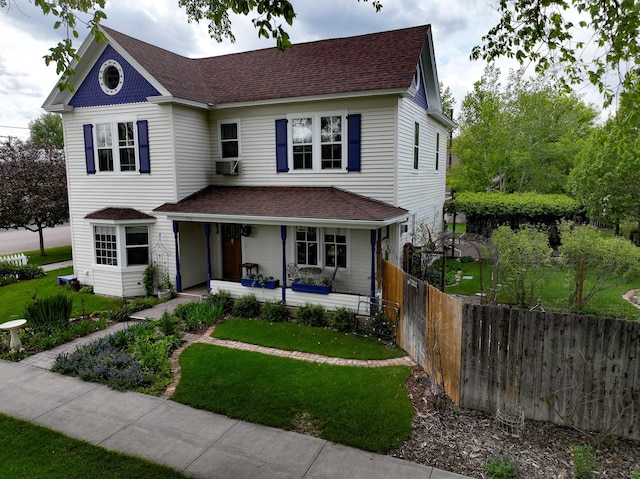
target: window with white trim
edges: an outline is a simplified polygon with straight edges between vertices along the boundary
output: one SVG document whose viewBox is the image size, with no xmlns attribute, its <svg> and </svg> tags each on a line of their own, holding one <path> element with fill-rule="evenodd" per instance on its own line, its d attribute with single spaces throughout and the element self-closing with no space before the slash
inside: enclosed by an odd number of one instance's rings
<svg viewBox="0 0 640 479">
<path fill-rule="evenodd" d="M 345 231 L 342 229 L 330 228 L 324 228 L 324 262 L 326 267 L 335 267 L 336 265 L 342 268 L 347 268 L 347 237 Z"/>
<path fill-rule="evenodd" d="M 293 171 L 346 170 L 346 148 L 345 141 L 346 113 L 328 113 L 326 114 L 316 114 L 302 115 L 290 117 L 288 123 L 290 130 L 289 138 L 291 138 L 289 146 L 293 165 Z"/>
<path fill-rule="evenodd" d="M 327 228 L 305 227 L 298 226 L 296 229 L 295 243 L 296 263 L 300 266 L 335 268 L 336 265 L 341 268 L 347 268 L 348 262 L 348 238 L 346 229 L 336 228 Z"/>
<path fill-rule="evenodd" d="M 149 233 L 148 225 L 107 225 L 93 224 L 94 238 L 95 264 L 99 265 L 127 267 L 133 266 L 148 265 L 150 256 Z"/>
<path fill-rule="evenodd" d="M 96 225 L 94 228 L 94 234 L 95 256 L 96 264 L 114 266 L 118 265 L 117 243 L 116 226 L 100 226 Z"/>
<path fill-rule="evenodd" d="M 136 171 L 137 156 L 136 139 L 136 134 L 133 122 L 112 122 L 108 123 L 99 123 L 95 125 L 96 145 L 98 164 L 98 171 L 105 172 L 122 171 L 120 172 Z"/>
<path fill-rule="evenodd" d="M 420 142 L 420 125 L 417 121 L 414 124 L 414 135 L 413 158 L 413 170 L 419 170 Z"/>
<path fill-rule="evenodd" d="M 125 229 L 125 244 L 127 263 L 128 266 L 133 265 L 147 265 L 149 261 L 149 243 L 148 226 L 127 226 Z"/>
<path fill-rule="evenodd" d="M 319 258 L 318 237 L 317 227 L 296 227 L 296 256 L 298 265 L 309 266 L 317 266 Z"/>
<path fill-rule="evenodd" d="M 220 138 L 220 155 L 221 159 L 240 159 L 240 126 L 238 121 L 219 122 Z"/>
</svg>

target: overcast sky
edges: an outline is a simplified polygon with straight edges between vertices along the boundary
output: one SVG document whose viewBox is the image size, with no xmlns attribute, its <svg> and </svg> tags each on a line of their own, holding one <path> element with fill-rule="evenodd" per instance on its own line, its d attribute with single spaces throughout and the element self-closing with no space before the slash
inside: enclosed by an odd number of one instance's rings
<svg viewBox="0 0 640 479">
<path fill-rule="evenodd" d="M 432 25 L 439 80 L 451 89 L 457 101 L 457 107 L 483 73 L 484 63 L 468 60 L 471 49 L 498 20 L 498 15 L 492 6 L 496 0 L 451 0 L 444 2 L 421 0 L 383 0 L 383 9 L 377 14 L 371 4 L 349 0 L 295 0 L 294 4 L 297 14 L 293 27 L 287 29 L 294 43 L 377 32 L 426 24 Z M 25 140 L 28 136 L 28 122 L 44 114 L 41 105 L 54 87 L 58 77 L 53 66 L 46 67 L 42 58 L 65 34 L 64 29 L 53 30 L 54 17 L 44 15 L 27 0 L 15 0 L 19 7 L 0 9 L 0 141 L 11 135 Z M 274 47 L 273 40 L 259 39 L 249 17 L 232 17 L 232 27 L 237 43 L 218 43 L 209 37 L 206 25 L 189 24 L 185 12 L 178 7 L 178 0 L 138 0 L 134 1 L 112 0 L 107 4 L 105 25 L 126 34 L 182 55 L 193 58 L 213 56 L 235 52 Z M 505 61 L 499 65 L 504 72 L 517 65 Z M 86 35 L 86 30 L 82 29 L 78 47 Z"/>
</svg>

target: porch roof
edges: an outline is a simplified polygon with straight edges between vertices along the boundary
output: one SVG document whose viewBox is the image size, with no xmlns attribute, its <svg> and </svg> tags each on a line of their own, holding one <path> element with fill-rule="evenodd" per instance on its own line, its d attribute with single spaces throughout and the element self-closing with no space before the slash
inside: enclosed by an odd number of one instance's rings
<svg viewBox="0 0 640 479">
<path fill-rule="evenodd" d="M 166 203 L 153 210 L 178 220 L 288 225 L 320 224 L 357 228 L 372 228 L 390 225 L 406 220 L 408 214 L 407 210 L 335 187 L 289 187 L 267 186 L 216 186 L 212 185 L 176 203 Z"/>
</svg>

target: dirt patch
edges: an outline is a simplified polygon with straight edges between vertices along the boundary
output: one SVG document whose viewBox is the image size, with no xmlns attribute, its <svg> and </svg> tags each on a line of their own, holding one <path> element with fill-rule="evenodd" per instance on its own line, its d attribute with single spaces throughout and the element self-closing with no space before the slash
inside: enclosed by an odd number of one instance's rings
<svg viewBox="0 0 640 479">
<path fill-rule="evenodd" d="M 489 478 L 483 471 L 487 462 L 496 458 L 508 458 L 518 467 L 520 479 L 575 479 L 571 446 L 589 444 L 594 438 L 574 430 L 548 423 L 525 421 L 522 434 L 518 438 L 504 431 L 490 414 L 458 408 L 449 400 L 436 393 L 428 376 L 418 368 L 414 368 L 407 383 L 408 391 L 416 412 L 411 437 L 399 448 L 390 452 L 392 456 L 475 478 Z M 598 470 L 594 473 L 593 478 L 632 479 L 633 471 L 640 471 L 640 442 L 612 438 L 599 446 L 593 446 Z"/>
</svg>

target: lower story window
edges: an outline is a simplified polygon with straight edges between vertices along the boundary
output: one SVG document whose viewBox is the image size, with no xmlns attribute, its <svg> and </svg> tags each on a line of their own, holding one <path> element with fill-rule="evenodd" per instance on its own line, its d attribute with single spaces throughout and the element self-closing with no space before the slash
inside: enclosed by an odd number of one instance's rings
<svg viewBox="0 0 640 479">
<path fill-rule="evenodd" d="M 332 268 L 338 267 L 343 268 L 347 268 L 348 262 L 348 237 L 345 229 L 329 228 L 322 229 L 313 227 L 296 227 L 296 258 L 298 266 L 310 266 Z"/>
<path fill-rule="evenodd" d="M 337 266 L 343 268 L 347 268 L 347 238 L 345 232 L 339 229 L 325 229 L 324 234 L 324 246 L 325 256 L 324 260 L 327 267 L 333 267 Z"/>
<path fill-rule="evenodd" d="M 134 226 L 125 228 L 125 234 L 127 265 L 144 265 L 148 264 L 149 256 L 148 227 L 146 226 Z"/>
<path fill-rule="evenodd" d="M 118 264 L 117 257 L 117 243 L 116 228 L 112 226 L 94 226 L 94 233 L 96 264 L 115 266 Z"/>
<path fill-rule="evenodd" d="M 318 243 L 317 228 L 309 227 L 298 227 L 296 230 L 296 242 L 297 264 L 302 265 L 314 266 L 318 265 Z"/>
</svg>

